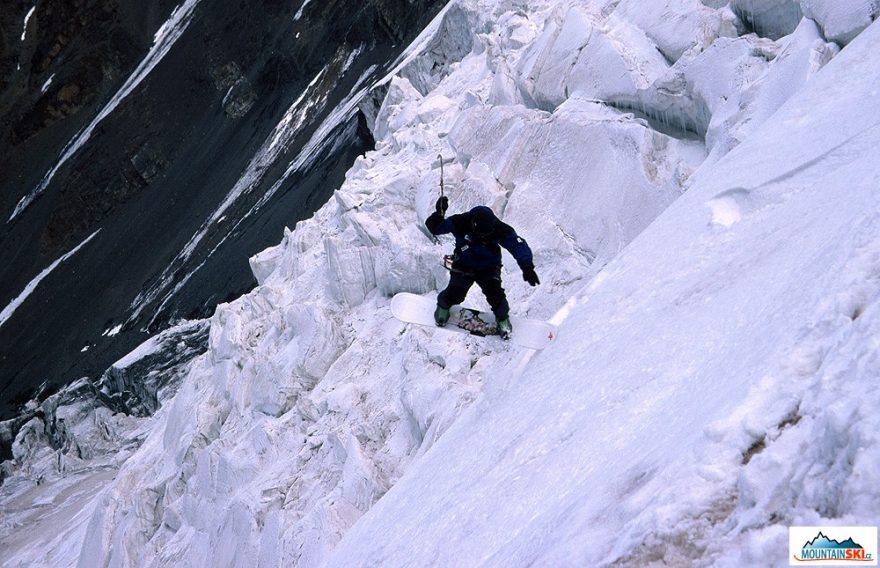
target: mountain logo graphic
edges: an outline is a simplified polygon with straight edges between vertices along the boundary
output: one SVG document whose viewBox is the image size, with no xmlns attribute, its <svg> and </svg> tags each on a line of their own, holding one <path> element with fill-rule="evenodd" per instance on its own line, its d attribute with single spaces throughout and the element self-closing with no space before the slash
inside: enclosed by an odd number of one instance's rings
<svg viewBox="0 0 880 568">
<path fill-rule="evenodd" d="M 799 565 L 803 563 L 811 563 L 815 565 L 849 565 L 856 563 L 863 565 L 877 565 L 877 527 L 790 527 L 790 539 L 791 565 Z"/>
<path fill-rule="evenodd" d="M 803 546 L 804 549 L 811 548 L 825 548 L 848 549 L 864 549 L 864 547 L 857 543 L 855 543 L 851 537 L 843 542 L 841 542 L 829 538 L 820 531 L 816 537 Z"/>
</svg>

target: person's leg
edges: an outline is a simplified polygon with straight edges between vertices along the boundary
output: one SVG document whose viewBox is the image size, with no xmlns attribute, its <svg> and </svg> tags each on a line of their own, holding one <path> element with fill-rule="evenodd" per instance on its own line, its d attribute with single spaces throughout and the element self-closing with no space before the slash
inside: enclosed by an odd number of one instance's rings
<svg viewBox="0 0 880 568">
<path fill-rule="evenodd" d="M 474 281 L 470 276 L 455 272 L 451 272 L 449 285 L 438 295 L 436 308 L 434 314 L 435 323 L 439 326 L 445 326 L 449 318 L 449 309 L 453 306 L 461 303 L 465 298 Z"/>
<path fill-rule="evenodd" d="M 506 295 L 501 283 L 500 275 L 484 278 L 480 278 L 477 282 L 481 289 L 485 294 L 495 316 L 497 323 L 497 332 L 502 338 L 506 340 L 510 338 L 512 333 L 512 328 L 509 317 L 509 304 L 506 298 Z"/>
<path fill-rule="evenodd" d="M 510 309 L 509 305 L 500 277 L 493 276 L 489 277 L 481 277 L 476 281 L 485 295 L 498 322 L 508 318 Z"/>
<path fill-rule="evenodd" d="M 474 277 L 456 272 L 451 272 L 449 284 L 438 296 L 437 301 L 437 306 L 448 309 L 463 302 L 470 288 L 474 282 Z"/>
</svg>

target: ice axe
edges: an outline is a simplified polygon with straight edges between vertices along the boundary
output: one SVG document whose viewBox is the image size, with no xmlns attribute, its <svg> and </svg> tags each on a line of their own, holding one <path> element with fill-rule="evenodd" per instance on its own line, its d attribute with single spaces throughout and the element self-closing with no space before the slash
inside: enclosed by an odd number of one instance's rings
<svg viewBox="0 0 880 568">
<path fill-rule="evenodd" d="M 455 160 L 452 158 L 444 159 L 441 153 L 437 155 L 437 160 L 432 163 L 432 169 L 440 168 L 440 183 L 441 197 L 444 197 L 444 173 L 443 166 Z"/>
<path fill-rule="evenodd" d="M 444 172 L 443 168 L 444 164 L 452 162 L 455 158 L 444 159 L 441 153 L 437 155 L 437 160 L 432 163 L 432 169 L 436 169 L 439 165 L 440 171 L 440 196 L 442 200 L 445 196 L 444 185 Z M 439 239 L 435 236 L 432 235 L 432 239 L 436 245 L 440 243 Z"/>
</svg>

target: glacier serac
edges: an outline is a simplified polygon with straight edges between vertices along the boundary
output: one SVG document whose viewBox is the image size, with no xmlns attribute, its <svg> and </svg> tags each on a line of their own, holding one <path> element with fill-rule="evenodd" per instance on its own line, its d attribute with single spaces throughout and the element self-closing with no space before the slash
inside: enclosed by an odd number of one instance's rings
<svg viewBox="0 0 880 568">
<path fill-rule="evenodd" d="M 149 418 L 114 415 L 105 408 L 60 410 L 70 425 L 68 449 L 50 450 L 38 419 L 20 431 L 1 491 L 3 565 L 156 566 L 382 566 L 785 565 L 788 525 L 880 524 L 880 424 L 876 381 L 880 373 L 880 217 L 873 154 L 880 140 L 880 59 L 873 53 L 880 36 L 874 3 L 807 0 L 766 2 L 632 1 L 535 2 L 463 0 L 451 2 L 386 81 L 387 95 L 371 123 L 377 147 L 357 160 L 331 201 L 250 262 L 260 286 L 238 300 L 219 306 L 211 320 L 209 346 L 175 386 L 159 391 L 161 407 Z M 453 159 L 443 170 L 452 213 L 486 203 L 529 240 L 543 284 L 527 287 L 509 256 L 504 278 L 514 312 L 559 323 L 560 340 L 539 354 L 495 341 L 408 326 L 390 318 L 389 298 L 398 291 L 432 294 L 446 283 L 440 257 L 452 241 L 434 242 L 422 224 L 438 195 L 438 155 Z M 116 366 L 123 368 L 156 350 L 151 343 Z M 843 17 L 839 5 L 862 9 Z M 476 292 L 467 303 L 486 307 Z"/>
</svg>

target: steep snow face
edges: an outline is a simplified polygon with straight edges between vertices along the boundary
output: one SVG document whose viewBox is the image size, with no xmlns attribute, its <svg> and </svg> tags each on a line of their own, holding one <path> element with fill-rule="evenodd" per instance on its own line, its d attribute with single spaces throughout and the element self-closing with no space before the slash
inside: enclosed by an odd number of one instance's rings
<svg viewBox="0 0 880 568">
<path fill-rule="evenodd" d="M 735 566 L 786 564 L 789 525 L 878 525 L 880 475 L 876 380 L 880 367 L 876 335 L 880 329 L 880 204 L 873 150 L 880 141 L 877 90 L 880 86 L 880 66 L 873 53 L 880 30 L 875 24 L 748 139 L 711 169 L 699 171 L 690 189 L 575 297 L 558 342 L 534 358 L 521 375 L 504 380 L 460 418 L 434 447 L 343 539 L 330 564 L 342 566 L 409 565 L 687 565 L 695 563 Z"/>
<path fill-rule="evenodd" d="M 386 80 L 387 94 L 372 121 L 377 148 L 357 160 L 331 201 L 250 262 L 260 286 L 237 301 L 220 306 L 210 323 L 209 346 L 154 417 L 119 427 L 129 451 L 80 477 L 51 465 L 59 453 L 19 444 L 21 460 L 6 464 L 3 490 L 5 562 L 95 565 L 468 565 L 583 564 L 700 558 L 713 535 L 734 544 L 756 536 L 743 555 L 779 538 L 778 532 L 723 528 L 747 519 L 757 502 L 793 515 L 758 489 L 776 442 L 822 419 L 805 386 L 816 382 L 829 335 L 808 336 L 823 296 L 872 272 L 871 217 L 849 245 L 838 244 L 856 211 L 871 211 L 869 176 L 859 179 L 853 202 L 839 199 L 875 132 L 853 130 L 860 105 L 838 115 L 818 93 L 833 87 L 863 104 L 873 78 L 846 92 L 850 72 L 875 78 L 868 53 L 855 41 L 846 60 L 818 86 L 814 75 L 839 52 L 810 21 L 795 22 L 780 40 L 738 34 L 749 28 L 732 8 L 690 1 L 644 2 L 523 2 L 465 0 L 449 4 Z M 562 322 L 564 335 L 552 351 L 535 354 L 497 341 L 408 326 L 390 318 L 389 297 L 400 291 L 433 294 L 447 282 L 440 258 L 452 241 L 431 238 L 422 224 L 438 196 L 438 155 L 446 159 L 444 186 L 454 213 L 485 203 L 529 241 L 542 285 L 527 287 L 508 256 L 503 279 L 515 313 Z M 846 323 L 827 310 L 831 334 L 866 320 L 874 288 L 859 291 L 859 317 Z M 49 500 L 78 515 L 55 520 L 37 512 Z M 703 532 L 695 545 L 663 549 L 666 537 L 680 543 L 692 526 Z M 597 559 L 586 554 L 596 542 L 621 544 Z M 802 274 L 825 287 L 792 287 L 792 279 Z M 149 345 L 115 365 L 122 369 L 154 347 Z M 831 253 L 859 248 L 848 266 Z M 94 428 L 84 428 L 79 447 L 95 443 Z M 829 265 L 845 284 L 821 280 Z M 466 303 L 485 308 L 485 300 L 475 292 Z M 853 337 L 852 353 L 872 329 Z M 789 385 L 789 366 L 803 377 Z M 350 98 L 333 112 L 350 113 Z M 38 421 L 25 433 L 37 439 Z"/>
</svg>

